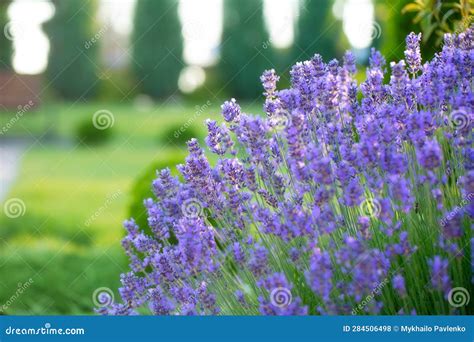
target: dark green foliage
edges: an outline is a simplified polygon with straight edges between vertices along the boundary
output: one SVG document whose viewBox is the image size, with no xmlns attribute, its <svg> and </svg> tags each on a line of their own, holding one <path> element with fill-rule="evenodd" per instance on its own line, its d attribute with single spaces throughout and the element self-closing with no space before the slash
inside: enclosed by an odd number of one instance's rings
<svg viewBox="0 0 474 342">
<path fill-rule="evenodd" d="M 397 61 L 404 58 L 405 42 L 405 37 L 411 32 L 422 32 L 423 36 L 421 47 L 421 53 L 424 60 L 431 59 L 439 48 L 443 33 L 449 32 L 451 27 L 455 27 L 456 20 L 461 20 L 460 15 L 453 15 L 449 17 L 445 23 L 446 26 L 444 32 L 439 31 L 442 30 L 437 27 L 437 23 L 433 16 L 437 18 L 444 18 L 449 11 L 452 15 L 451 6 L 460 1 L 430 1 L 424 3 L 424 7 L 420 5 L 420 8 L 414 9 L 412 5 L 413 0 L 403 0 L 391 2 L 384 0 L 376 0 L 376 20 L 381 27 L 380 42 L 376 45 L 380 45 L 381 51 L 386 57 L 387 61 Z"/>
<path fill-rule="evenodd" d="M 98 78 L 96 72 L 98 45 L 100 41 L 87 44 L 102 30 L 93 28 L 96 7 L 94 0 L 53 0 L 55 7 L 54 17 L 44 25 L 44 29 L 50 41 L 50 51 L 48 65 L 46 74 L 52 88 L 63 98 L 73 100 L 90 98 L 95 95 L 98 87 Z"/>
<path fill-rule="evenodd" d="M 152 234 L 151 230 L 148 225 L 147 218 L 146 209 L 144 205 L 144 199 L 150 198 L 154 198 L 154 195 L 152 191 L 152 183 L 157 177 L 157 172 L 171 165 L 176 165 L 184 162 L 185 156 L 185 152 L 175 154 L 172 159 L 168 158 L 165 160 L 160 159 L 155 161 L 142 173 L 135 180 L 131 190 L 131 201 L 129 206 L 128 217 L 134 219 L 140 228 L 148 234 Z M 172 174 L 176 175 L 177 174 L 175 166 L 171 170 Z"/>
<path fill-rule="evenodd" d="M 132 62 L 137 84 L 140 84 L 142 92 L 156 98 L 165 98 L 175 93 L 177 89 L 177 84 L 180 72 L 183 66 L 182 55 L 183 44 L 180 24 L 178 14 L 178 0 L 138 0 L 135 8 L 134 30 L 131 41 L 133 50 L 133 57 Z"/>
<path fill-rule="evenodd" d="M 93 120 L 89 119 L 80 122 L 76 130 L 77 140 L 88 145 L 98 145 L 104 143 L 109 140 L 112 136 L 113 131 L 113 127 L 109 127 L 105 129 L 99 129 L 95 127 Z"/>
<path fill-rule="evenodd" d="M 294 62 L 310 59 L 315 53 L 319 54 L 327 61 L 334 58 L 340 58 L 347 47 L 343 43 L 343 39 L 342 22 L 333 16 L 332 9 L 334 2 L 333 0 L 302 0 L 296 26 L 294 49 Z"/>
<path fill-rule="evenodd" d="M 404 58 L 405 42 L 405 37 L 412 31 L 416 31 L 412 22 L 412 16 L 408 15 L 402 15 L 402 9 L 412 0 L 402 0 L 388 3 L 386 0 L 375 0 L 375 19 L 380 28 L 380 36 L 374 40 L 373 45 L 382 51 L 388 62 L 393 61 L 397 61 Z"/>
<path fill-rule="evenodd" d="M 254 99 L 260 97 L 263 91 L 259 78 L 264 70 L 274 67 L 272 60 L 272 49 L 268 34 L 266 30 L 263 15 L 263 2 L 260 0 L 226 0 L 224 10 L 224 24 L 221 49 L 221 57 L 219 65 L 219 74 L 221 77 L 221 87 L 230 96 L 240 99 Z"/>
<path fill-rule="evenodd" d="M 7 10 L 11 2 L 6 0 L 0 0 L 0 30 L 1 28 L 0 35 L 0 70 L 7 69 L 11 69 L 12 42 L 8 39 L 4 33 L 5 28 L 8 22 Z"/>
<path fill-rule="evenodd" d="M 471 0 L 445 0 L 441 1 L 413 1 L 405 6 L 402 10 L 402 15 L 409 16 L 414 26 L 411 30 L 423 32 L 422 43 L 422 50 L 423 56 L 427 59 L 432 58 L 443 42 L 443 37 L 445 33 L 459 33 L 466 30 L 472 24 L 472 20 L 474 13 L 474 2 Z"/>
</svg>

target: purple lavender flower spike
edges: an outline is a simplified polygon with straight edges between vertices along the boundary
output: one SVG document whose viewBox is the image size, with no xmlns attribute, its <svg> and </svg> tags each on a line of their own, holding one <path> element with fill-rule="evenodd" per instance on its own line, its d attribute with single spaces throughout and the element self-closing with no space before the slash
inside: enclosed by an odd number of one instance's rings
<svg viewBox="0 0 474 342">
<path fill-rule="evenodd" d="M 442 153 L 441 149 L 439 145 L 436 141 L 432 140 L 433 141 L 426 141 L 424 145 L 421 149 L 419 156 L 419 161 L 421 165 L 429 170 L 435 169 L 441 165 L 442 159 Z"/>
<path fill-rule="evenodd" d="M 262 84 L 265 91 L 264 95 L 268 97 L 272 97 L 274 94 L 276 90 L 276 85 L 280 78 L 280 77 L 276 74 L 274 69 L 270 69 L 265 71 L 264 72 L 260 78 Z"/>
<path fill-rule="evenodd" d="M 421 34 L 416 34 L 412 32 L 408 35 L 406 39 L 406 43 L 407 47 L 405 51 L 405 57 L 410 73 L 414 75 L 420 70 L 421 66 L 421 57 L 420 48 Z"/>
<path fill-rule="evenodd" d="M 431 271 L 431 283 L 434 288 L 441 291 L 446 295 L 447 295 L 451 288 L 451 282 L 448 270 L 449 264 L 448 260 L 444 259 L 441 256 L 437 255 L 428 261 Z"/>
<path fill-rule="evenodd" d="M 219 155 L 223 155 L 232 148 L 233 143 L 229 135 L 228 129 L 223 125 L 219 127 L 216 122 L 217 121 L 211 120 L 205 120 L 208 128 L 208 135 L 205 140 L 207 145 L 211 151 L 211 152 L 215 153 Z"/>
<path fill-rule="evenodd" d="M 400 274 L 398 274 L 393 277 L 392 282 L 393 288 L 397 291 L 399 295 L 403 297 L 406 296 L 407 293 L 405 283 L 405 281 L 404 277 Z"/>
<path fill-rule="evenodd" d="M 227 122 L 239 122 L 240 115 L 241 113 L 241 109 L 234 98 L 233 98 L 229 101 L 227 101 L 221 106 L 222 114 L 224 118 Z"/>
</svg>

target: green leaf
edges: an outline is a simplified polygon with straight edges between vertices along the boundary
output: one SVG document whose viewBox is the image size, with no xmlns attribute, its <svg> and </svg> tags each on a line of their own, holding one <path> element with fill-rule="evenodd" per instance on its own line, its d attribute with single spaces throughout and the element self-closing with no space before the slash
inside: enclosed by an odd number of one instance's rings
<svg viewBox="0 0 474 342">
<path fill-rule="evenodd" d="M 414 3 L 410 3 L 403 7 L 402 11 L 400 12 L 403 14 L 408 13 L 406 12 L 410 12 L 421 11 L 423 8 L 418 4 Z"/>
</svg>

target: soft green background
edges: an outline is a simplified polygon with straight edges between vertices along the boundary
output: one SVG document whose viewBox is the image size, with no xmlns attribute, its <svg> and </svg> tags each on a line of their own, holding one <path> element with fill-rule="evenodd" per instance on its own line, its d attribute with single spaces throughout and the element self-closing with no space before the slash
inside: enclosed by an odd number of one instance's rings
<svg viewBox="0 0 474 342">
<path fill-rule="evenodd" d="M 2 209 L 0 216 L 0 307 L 8 302 L 15 294 L 19 285 L 32 278 L 33 283 L 4 310 L 4 314 L 89 314 L 93 312 L 92 293 L 99 287 L 119 288 L 119 273 L 127 271 L 127 261 L 120 245 L 120 240 L 124 233 L 121 222 L 128 217 L 134 180 L 143 176 L 151 164 L 163 167 L 184 161 L 185 143 L 174 137 L 173 132 L 185 124 L 190 124 L 186 131 L 199 135 L 201 142 L 205 134 L 205 119 L 219 117 L 219 104 L 210 102 L 210 106 L 198 112 L 194 105 L 170 103 L 143 108 L 129 104 L 78 104 L 46 105 L 35 112 L 27 112 L 8 131 L 6 136 L 10 141 L 16 137 L 28 138 L 22 157 L 18 175 L 6 198 L 19 198 L 25 203 L 26 211 L 22 217 L 8 218 Z M 112 138 L 102 145 L 92 146 L 80 142 L 76 135 L 76 127 L 85 120 L 91 120 L 94 113 L 102 108 L 112 112 L 115 119 Z M 12 112 L 0 114 L 0 127 L 4 126 L 16 114 Z M 206 106 L 206 102 L 197 105 Z"/>
</svg>

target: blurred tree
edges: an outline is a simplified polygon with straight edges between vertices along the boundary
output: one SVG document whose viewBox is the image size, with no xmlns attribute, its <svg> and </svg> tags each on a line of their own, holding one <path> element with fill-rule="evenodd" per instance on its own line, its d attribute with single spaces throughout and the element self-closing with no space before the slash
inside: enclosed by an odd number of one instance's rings
<svg viewBox="0 0 474 342">
<path fill-rule="evenodd" d="M 176 92 L 179 75 L 184 64 L 182 58 L 183 42 L 180 24 L 178 14 L 178 0 L 138 0 L 135 8 L 134 29 L 131 40 L 133 51 L 133 56 L 132 61 L 134 74 L 141 89 L 145 93 L 156 98 L 164 98 L 169 96 Z"/>
<path fill-rule="evenodd" d="M 424 60 L 431 59 L 438 50 L 441 43 L 443 34 L 449 32 L 459 32 L 463 30 L 472 23 L 473 8 L 472 0 L 401 0 L 392 2 L 385 0 L 376 0 L 376 20 L 382 27 L 379 41 L 374 45 L 380 45 L 382 52 L 386 57 L 388 61 L 399 60 L 404 58 L 405 43 L 405 37 L 411 32 L 422 32 L 423 34 L 421 49 L 422 56 Z"/>
<path fill-rule="evenodd" d="M 94 38 L 97 34 L 93 24 L 96 8 L 94 0 L 52 0 L 55 7 L 55 13 L 52 19 L 43 25 L 50 42 L 50 51 L 46 75 L 54 90 L 65 99 L 76 100 L 82 98 L 86 99 L 95 96 L 98 88 L 98 77 L 96 71 L 98 43 Z"/>
<path fill-rule="evenodd" d="M 7 30 L 8 18 L 7 10 L 10 4 L 11 0 L 0 0 L 0 29 L 2 30 L 0 33 L 0 70 L 10 69 L 11 67 L 12 43 L 8 36 Z"/>
<path fill-rule="evenodd" d="M 332 10 L 334 0 L 300 0 L 300 14 L 296 26 L 294 49 L 294 62 L 310 59 L 315 53 L 319 53 L 325 60 L 341 57 L 346 47 L 343 39 L 342 22 L 334 17 Z"/>
<path fill-rule="evenodd" d="M 269 69 L 273 67 L 273 50 L 269 36 L 266 30 L 263 14 L 263 0 L 226 0 L 224 3 L 224 24 L 221 47 L 221 58 L 218 66 L 218 70 L 221 81 L 221 85 L 229 95 L 238 99 L 254 99 L 262 95 L 263 89 L 260 83 L 259 78 L 265 69 Z"/>
</svg>

